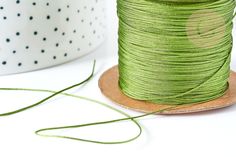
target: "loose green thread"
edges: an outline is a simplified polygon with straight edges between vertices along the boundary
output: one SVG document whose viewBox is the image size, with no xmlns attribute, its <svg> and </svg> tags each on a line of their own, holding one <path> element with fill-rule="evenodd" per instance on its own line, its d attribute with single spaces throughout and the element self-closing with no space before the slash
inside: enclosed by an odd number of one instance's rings
<svg viewBox="0 0 236 157">
<path fill-rule="evenodd" d="M 177 104 L 162 110 L 155 111 L 150 113 L 144 114 L 138 116 L 132 117 L 131 116 L 122 111 L 112 107 L 105 103 L 92 99 L 71 94 L 64 93 L 70 89 L 77 87 L 87 82 L 94 76 L 95 61 L 93 67 L 91 75 L 83 81 L 59 91 L 45 90 L 46 89 L 0 88 L 0 90 L 19 90 L 19 91 L 46 92 L 53 94 L 32 105 L 10 112 L 1 114 L 0 117 L 10 116 L 27 110 L 33 108 L 42 104 L 50 99 L 58 95 L 70 96 L 69 97 L 78 98 L 99 104 L 119 113 L 127 117 L 126 118 L 114 119 L 115 120 L 101 121 L 101 122 L 94 122 L 95 123 L 79 124 L 79 125 L 45 128 L 35 132 L 37 135 L 43 136 L 43 137 L 57 137 L 57 138 L 64 138 L 64 139 L 77 140 L 77 141 L 89 142 L 98 144 L 120 144 L 130 142 L 136 139 L 142 134 L 142 128 L 138 122 L 137 119 L 151 115 L 161 113 L 167 110 L 175 109 L 179 104 L 183 104 L 183 101 L 186 103 L 190 101 L 191 102 L 194 103 L 194 102 L 206 101 L 205 99 L 198 99 L 199 97 L 196 97 L 192 100 L 194 94 L 191 93 L 197 89 L 204 87 L 213 77 L 221 77 L 223 81 L 221 83 L 225 81 L 226 84 L 223 83 L 221 86 L 223 85 L 222 92 L 218 96 L 223 94 L 228 85 L 226 80 L 229 72 L 227 69 L 229 64 L 232 43 L 228 38 L 228 41 L 224 41 L 230 45 L 228 53 L 219 55 L 223 58 L 214 62 L 220 62 L 221 63 L 218 69 L 213 72 L 212 75 L 207 75 L 207 81 L 204 81 L 198 86 L 187 91 L 173 96 L 176 92 L 174 87 L 167 97 L 165 92 L 162 93 L 162 99 L 157 99 L 155 94 L 155 100 L 152 96 L 150 97 L 149 92 L 144 100 L 148 98 L 149 101 L 170 103 L 169 104 Z M 143 69 L 141 71 L 139 66 L 144 64 L 143 60 L 136 60 L 137 58 L 129 58 L 130 56 L 125 56 L 128 53 L 125 50 L 132 50 L 131 53 L 135 53 L 137 47 L 136 43 L 138 41 L 140 45 L 140 42 L 143 42 L 144 47 L 138 51 L 147 53 L 149 56 L 140 56 L 140 57 L 147 57 L 146 60 L 153 66 L 151 63 L 155 62 L 156 60 L 152 58 L 154 56 L 147 49 L 157 50 L 153 46 L 155 46 L 158 44 L 146 38 L 155 39 L 157 36 L 155 33 L 162 33 L 162 31 L 153 29 L 152 27 L 142 27 L 141 30 L 147 32 L 150 36 L 140 36 L 140 32 L 132 32 L 134 36 L 127 36 L 127 32 L 124 32 L 124 27 L 126 30 L 132 29 L 129 22 L 135 22 L 133 24 L 136 24 L 139 26 L 138 23 L 146 22 L 148 19 L 150 23 L 146 23 L 148 25 L 156 26 L 156 24 L 170 24 L 171 27 L 166 27 L 173 31 L 176 26 L 181 26 L 182 27 L 181 22 L 180 25 L 175 25 L 173 22 L 180 22 L 172 17 L 174 12 L 170 12 L 172 14 L 168 15 L 171 18 L 162 23 L 154 23 L 159 21 L 153 21 L 155 18 L 151 17 L 155 15 L 160 15 L 162 14 L 154 14 L 154 12 L 148 12 L 146 17 L 144 18 L 140 15 L 139 18 L 133 14 L 136 12 L 138 7 L 138 13 L 144 13 L 148 9 L 148 11 L 157 11 L 157 10 L 169 12 L 172 6 L 181 4 L 184 8 L 197 10 L 196 6 L 205 8 L 210 6 L 214 8 L 209 0 L 209 3 L 171 3 L 160 2 L 161 5 L 160 8 L 154 8 L 158 6 L 156 5 L 157 1 L 154 0 L 149 0 L 149 2 L 144 0 L 126 0 L 126 2 L 124 0 L 118 0 L 118 13 L 120 18 L 119 38 L 120 47 L 119 48 L 120 60 L 119 60 L 120 76 L 120 85 L 122 90 L 127 93 L 126 94 L 129 95 L 125 88 L 131 88 L 127 86 L 131 86 L 128 84 L 122 82 L 122 74 L 129 72 L 129 75 L 133 75 L 135 72 L 143 72 Z M 81 128 L 82 127 L 107 124 L 121 121 L 131 120 L 138 127 L 139 131 L 137 135 L 129 139 L 122 141 L 107 142 L 107 141 L 96 141 L 97 140 L 70 137 L 71 136 L 47 135 L 47 134 L 42 134 L 48 131 L 59 130 L 61 129 Z M 172 56 L 179 56 L 172 52 L 184 52 L 183 50 L 170 51 L 172 48 L 181 48 L 181 46 L 185 46 L 190 43 L 182 43 L 177 41 L 175 37 L 173 40 L 169 40 L 170 45 L 166 45 L 161 48 L 167 48 L 165 46 L 167 46 L 170 50 L 163 51 L 163 54 L 160 55 L 166 54 L 166 52 L 170 53 Z M 227 0 L 227 3 L 225 3 L 226 8 L 229 7 L 228 10 L 226 9 L 225 14 L 228 17 L 226 19 L 231 19 L 232 8 L 235 8 L 235 2 L 231 0 Z M 124 67 L 125 63 L 124 58 L 128 59 L 130 61 L 136 61 L 135 66 L 131 67 Z M 140 84 L 143 85 L 142 91 L 135 93 L 142 94 L 147 88 L 147 82 L 143 82 Z M 232 22 L 228 20 L 227 25 L 229 28 L 227 30 L 228 33 L 232 31 Z M 175 77 L 168 81 L 177 81 L 175 79 L 182 79 L 187 76 L 184 75 L 179 78 Z M 129 20 L 123 21 L 121 18 L 125 18 L 120 16 L 126 16 L 129 17 Z M 212 55 L 209 50 L 204 49 L 206 55 Z M 147 76 L 154 72 L 149 69 L 147 70 Z M 180 11 L 176 15 L 181 12 L 181 16 L 189 13 L 189 12 L 182 12 Z M 223 1 L 226 2 L 226 0 L 220 0 L 215 3 L 222 4 Z M 184 61 L 179 57 L 180 61 L 175 64 L 178 65 Z M 147 4 L 152 4 L 152 7 L 149 8 L 145 8 Z M 186 60 L 186 64 L 193 61 L 189 58 Z M 123 13 L 129 12 L 132 17 L 130 17 Z M 219 48 L 221 51 L 226 51 L 227 48 Z M 124 44 L 131 44 L 132 46 L 129 48 L 126 47 L 127 45 Z M 188 68 L 185 67 L 188 72 L 194 69 Z M 157 82 L 148 82 L 150 86 Z M 211 96 L 207 100 L 214 99 L 215 96 Z M 127 43 L 124 43 L 124 38 L 128 38 Z M 136 19 L 141 21 L 132 21 L 134 16 Z M 138 78 L 145 78 L 146 76 L 140 75 Z M 182 35 L 181 32 L 176 32 L 180 37 Z M 193 58 L 197 56 L 192 55 L 188 56 Z M 207 92 L 198 93 L 198 96 Z M 225 72 L 225 75 L 219 75 L 222 74 L 221 71 Z M 136 77 L 128 81 L 138 81 L 134 80 Z M 173 70 L 176 70 L 176 73 L 178 73 L 179 68 Z M 183 96 L 190 96 L 188 98 L 183 98 Z M 188 79 L 185 80 L 187 83 L 190 83 Z M 160 72 L 157 67 L 154 67 L 158 69 L 155 72 Z M 166 10 L 162 10 L 164 5 Z M 162 58 L 165 62 L 167 58 Z M 130 37 L 136 40 L 130 40 Z M 176 41 L 173 45 L 172 41 Z M 168 20 L 173 23 L 168 23 Z M 130 11 L 126 9 L 130 8 Z M 235 17 L 235 13 L 232 18 Z M 228 6 L 230 3 L 231 7 Z M 153 78 L 156 79 L 155 75 Z M 205 6 L 203 4 L 208 4 Z M 128 71 L 132 69 L 133 71 Z M 215 80 L 213 82 L 218 82 Z M 168 83 L 173 83 L 173 82 L 168 82 Z M 130 6 L 131 3 L 133 6 Z M 159 57 L 158 54 L 155 54 Z M 125 7 L 121 9 L 121 7 Z M 178 9 L 174 11 L 178 11 Z M 230 36 L 232 40 L 232 36 Z M 129 80 L 131 76 L 129 76 Z M 177 44 L 178 46 L 174 45 Z M 190 48 L 194 49 L 193 47 Z M 212 64 L 215 65 L 216 63 Z M 132 97 L 132 94 L 130 96 Z"/>
<path fill-rule="evenodd" d="M 165 2 L 156 0 L 118 0 L 119 34 L 119 85 L 124 94 L 135 99 L 161 104 L 177 105 L 202 103 L 223 96 L 228 88 L 228 81 L 230 70 L 230 61 L 232 46 L 232 34 L 234 11 L 236 3 L 235 0 L 218 0 L 201 3 L 192 2 L 192 3 Z"/>
<path fill-rule="evenodd" d="M 119 113 L 128 118 L 125 118 L 113 120 L 99 122 L 82 124 L 78 125 L 69 126 L 55 127 L 40 129 L 34 132 L 38 135 L 44 137 L 52 137 L 68 139 L 86 142 L 101 144 L 118 144 L 130 142 L 136 139 L 141 135 L 142 131 L 142 129 L 139 123 L 134 119 L 124 112 L 108 105 L 105 103 L 89 98 L 72 94 L 66 93 L 60 93 L 60 95 L 62 95 L 74 98 L 81 99 L 91 102 L 99 104 L 103 106 Z M 120 121 L 124 121 L 126 120 L 130 120 L 137 126 L 139 130 L 138 134 L 134 136 L 134 137 L 127 140 L 122 141 L 110 142 L 98 141 L 85 139 L 72 137 L 66 136 L 55 135 L 51 135 L 43 134 L 43 132 L 55 130 L 66 129 L 76 128 L 80 128 L 88 126 L 98 125 L 107 124 Z M 38 92 L 53 93 L 53 94 L 58 92 L 56 91 L 41 89 L 37 89 L 19 88 L 0 88 L 0 90 L 11 91 L 25 91 Z M 15 112 L 15 114 L 18 113 L 20 112 Z"/>
<path fill-rule="evenodd" d="M 105 121 L 90 123 L 76 125 L 68 126 L 55 127 L 40 129 L 34 132 L 38 135 L 45 137 L 51 137 L 58 138 L 67 139 L 86 142 L 100 144 L 118 144 L 127 143 L 133 141 L 139 137 L 142 133 L 142 128 L 136 119 L 137 119 L 148 116 L 154 114 L 160 113 L 164 111 L 169 110 L 174 108 L 173 106 L 168 108 L 145 114 L 133 117 L 132 117 L 124 112 L 113 107 L 108 105 L 108 104 L 89 98 L 76 95 L 67 93 L 64 92 L 68 90 L 79 86 L 85 83 L 91 79 L 93 77 L 95 68 L 95 60 L 94 62 L 91 74 L 83 81 L 79 83 L 66 88 L 59 91 L 55 91 L 42 89 L 37 89 L 17 88 L 0 88 L 0 90 L 9 91 L 22 91 L 41 92 L 45 92 L 53 94 L 32 105 L 13 111 L 5 113 L 0 114 L 0 117 L 8 116 L 16 114 L 27 110 L 38 106 L 42 104 L 52 98 L 58 95 L 62 95 L 84 100 L 99 104 L 110 109 L 119 113 L 126 117 L 127 118 L 123 118 Z M 123 121 L 127 121 L 130 120 L 138 127 L 139 131 L 135 136 L 129 139 L 121 141 L 110 141 L 112 142 L 106 141 L 101 141 L 86 139 L 67 136 L 56 135 L 52 135 L 42 134 L 48 131 L 49 131 L 65 129 L 80 128 L 90 126 L 101 125 L 118 122 Z"/>
<path fill-rule="evenodd" d="M 0 117 L 3 116 L 7 116 L 11 115 L 27 110 L 31 108 L 33 108 L 40 105 L 45 102 L 54 97 L 60 94 L 61 93 L 62 93 L 71 89 L 79 86 L 85 83 L 86 82 L 87 82 L 93 77 L 95 68 L 96 61 L 94 61 L 94 62 L 91 74 L 88 77 L 88 78 L 83 81 L 79 83 L 66 88 L 56 92 L 49 96 L 36 103 L 26 107 L 24 107 L 20 109 L 14 111 L 1 114 L 0 113 Z"/>
</svg>

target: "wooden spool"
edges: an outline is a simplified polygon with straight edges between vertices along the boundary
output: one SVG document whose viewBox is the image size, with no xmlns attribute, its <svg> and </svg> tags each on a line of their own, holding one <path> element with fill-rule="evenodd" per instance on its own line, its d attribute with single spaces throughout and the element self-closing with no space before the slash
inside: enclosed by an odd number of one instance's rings
<svg viewBox="0 0 236 157">
<path fill-rule="evenodd" d="M 126 108 L 131 109 L 142 112 L 149 113 L 154 112 L 160 110 L 166 109 L 171 107 L 170 105 L 160 104 L 156 104 L 144 101 L 136 100 L 129 97 L 124 94 L 123 94 L 118 85 L 118 80 L 119 76 L 118 71 L 118 66 L 114 66 L 102 74 L 99 81 L 99 86 L 101 90 L 102 93 L 108 98 L 114 102 Z M 229 80 L 229 88 L 225 95 L 219 98 L 205 103 L 190 105 L 181 105 L 178 107 L 173 108 L 175 109 L 169 109 L 162 112 L 161 114 L 182 114 L 199 112 L 206 111 L 223 108 L 226 107 L 236 104 L 236 73 L 232 71 L 231 72 Z"/>
</svg>

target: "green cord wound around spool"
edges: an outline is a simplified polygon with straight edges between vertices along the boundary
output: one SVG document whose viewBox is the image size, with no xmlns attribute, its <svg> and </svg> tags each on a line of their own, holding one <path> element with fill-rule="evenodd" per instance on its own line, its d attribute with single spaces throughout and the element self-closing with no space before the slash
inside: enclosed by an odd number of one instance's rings
<svg viewBox="0 0 236 157">
<path fill-rule="evenodd" d="M 44 92 L 51 93 L 50 95 L 35 103 L 19 109 L 5 113 L 0 113 L 0 117 L 10 116 L 33 108 L 39 106 L 58 95 L 62 95 L 85 100 L 99 104 L 119 113 L 126 117 L 125 118 L 82 124 L 67 126 L 52 127 L 37 130 L 35 134 L 45 137 L 53 137 L 102 144 L 118 144 L 130 142 L 138 138 L 142 132 L 142 128 L 136 120 L 153 114 L 174 114 L 195 112 L 221 108 L 229 106 L 236 103 L 236 72 L 231 72 L 229 67 L 232 45 L 232 22 L 235 5 L 235 1 L 229 0 L 208 1 L 203 3 L 164 2 L 151 0 L 118 0 L 118 13 L 120 21 L 119 38 L 119 67 L 115 66 L 104 73 L 99 80 L 99 85 L 103 93 L 112 100 L 126 107 L 149 113 L 133 117 L 117 109 L 102 102 L 92 99 L 71 94 L 65 92 L 81 85 L 87 82 L 93 77 L 95 68 L 95 62 L 94 62 L 91 74 L 84 80 L 78 83 L 57 91 L 41 89 L 9 88 L 0 88 L 0 90 L 7 91 L 21 91 Z M 48 131 L 79 128 L 97 125 L 102 125 L 130 120 L 138 127 L 139 132 L 134 136 L 126 140 L 116 141 L 102 141 L 68 136 L 47 134 Z"/>
<path fill-rule="evenodd" d="M 113 81 L 124 96 L 147 104 L 159 104 L 183 106 L 187 105 L 204 104 L 219 99 L 228 93 L 233 81 L 232 78 L 236 80 L 232 71 L 231 82 L 229 82 L 231 53 L 233 44 L 232 35 L 234 12 L 236 4 L 235 0 L 218 0 L 199 3 L 193 2 L 189 3 L 148 0 L 118 0 L 117 3 L 119 22 L 119 62 L 118 69 L 119 75 L 113 67 L 113 72 L 107 72 L 100 78 L 100 88 L 104 94 L 116 102 L 120 103 L 119 99 L 110 92 L 115 90 L 106 87 L 106 75 L 111 75 L 119 77 L 117 82 Z M 201 109 L 194 109 L 188 112 L 213 109 L 213 106 L 204 108 L 202 105 Z M 222 104 L 222 107 L 231 105 L 236 103 L 235 97 L 226 105 Z M 127 101 L 121 104 L 127 106 Z M 219 106 L 214 108 L 220 108 Z"/>
</svg>

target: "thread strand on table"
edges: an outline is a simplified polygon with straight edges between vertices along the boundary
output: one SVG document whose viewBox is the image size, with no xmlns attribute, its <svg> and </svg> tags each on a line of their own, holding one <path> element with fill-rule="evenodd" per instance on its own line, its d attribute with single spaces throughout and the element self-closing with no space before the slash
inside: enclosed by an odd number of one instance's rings
<svg viewBox="0 0 236 157">
<path fill-rule="evenodd" d="M 127 118 L 121 118 L 112 120 L 96 122 L 92 123 L 81 124 L 69 126 L 65 126 L 46 128 L 40 129 L 34 132 L 38 135 L 44 137 L 51 137 L 58 138 L 67 139 L 86 142 L 100 144 L 118 144 L 127 143 L 136 140 L 142 133 L 142 128 L 136 119 L 148 116 L 154 114 L 160 113 L 167 110 L 174 109 L 174 107 L 169 107 L 164 109 L 149 113 L 144 114 L 137 116 L 132 117 L 126 113 L 100 101 L 89 98 L 76 95 L 67 93 L 63 93 L 66 91 L 73 88 L 77 87 L 90 80 L 92 77 L 94 73 L 95 67 L 95 62 L 94 60 L 93 68 L 91 73 L 88 78 L 81 82 L 71 86 L 59 91 L 55 91 L 42 89 L 38 89 L 18 88 L 0 88 L 0 90 L 5 91 L 23 91 L 40 92 L 44 92 L 51 93 L 51 96 L 45 98 L 32 105 L 30 105 L 26 107 L 9 112 L 0 114 L 0 117 L 3 117 L 13 115 L 30 109 L 38 106 L 42 104 L 52 98 L 58 95 L 62 95 L 84 100 L 99 104 L 112 110 L 117 112 L 126 117 Z M 130 120 L 137 126 L 139 130 L 137 134 L 131 138 L 126 140 L 120 141 L 102 141 L 87 139 L 75 137 L 68 136 L 54 135 L 50 134 L 50 135 L 44 133 L 48 131 L 67 129 L 78 128 L 79 128 L 91 126 L 108 124 L 123 121 L 127 121 Z"/>
</svg>

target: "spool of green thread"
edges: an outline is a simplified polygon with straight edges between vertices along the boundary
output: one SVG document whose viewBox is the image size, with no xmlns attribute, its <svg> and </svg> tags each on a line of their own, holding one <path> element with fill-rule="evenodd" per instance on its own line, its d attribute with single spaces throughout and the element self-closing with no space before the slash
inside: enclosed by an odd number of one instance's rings
<svg viewBox="0 0 236 157">
<path fill-rule="evenodd" d="M 197 3 L 193 1 L 190 3 L 174 0 L 176 2 L 166 2 L 154 0 L 118 0 L 119 32 L 119 84 L 120 88 L 124 94 L 132 98 L 160 104 L 177 105 L 203 103 L 223 96 L 228 88 L 228 81 L 230 70 L 230 61 L 232 46 L 232 30 L 233 26 L 232 22 L 234 15 L 234 9 L 236 4 L 234 0 L 219 0 Z"/>
<path fill-rule="evenodd" d="M 219 56 L 226 60 L 219 70 L 214 73 L 216 75 L 212 75 L 209 79 L 217 77 L 220 81 L 219 84 L 223 84 L 223 86 L 225 82 L 226 84 L 225 88 L 227 89 L 227 81 L 229 70 L 229 66 L 230 56 L 232 45 L 232 34 L 231 36 L 232 28 L 232 19 L 235 15 L 233 17 L 233 11 L 235 7 L 235 1 L 229 0 L 220 0 L 216 2 L 212 2 L 208 1 L 208 3 L 187 3 L 188 0 L 179 0 L 175 2 L 169 2 L 172 0 L 166 0 L 165 2 L 152 0 L 146 0 L 148 1 L 142 0 L 118 0 L 118 11 L 120 19 L 121 20 L 122 20 L 122 16 L 124 16 L 128 14 L 133 15 L 134 11 L 134 8 L 138 6 L 135 5 L 131 6 L 129 5 L 132 4 L 141 4 L 141 6 L 138 10 L 139 13 L 144 13 L 144 11 L 149 11 L 151 12 L 147 12 L 147 15 L 144 19 L 141 15 L 137 18 L 135 15 L 134 17 L 142 21 L 138 21 L 140 22 L 144 22 L 146 26 L 144 27 L 136 28 L 137 30 L 139 29 L 142 31 L 147 32 L 147 34 L 141 34 L 134 31 L 132 32 L 131 30 L 127 29 L 123 30 L 124 28 L 124 24 L 125 24 L 126 27 L 130 28 L 131 24 L 130 22 L 134 22 L 134 26 L 140 26 L 135 21 L 131 21 L 133 17 L 126 19 L 125 23 L 123 23 L 124 21 L 120 21 L 120 30 L 119 32 L 120 34 L 119 43 L 120 41 L 120 52 L 119 50 L 120 58 L 120 66 L 119 64 L 120 72 L 120 78 L 121 88 L 123 87 L 122 80 L 127 78 L 126 74 L 128 74 L 125 72 L 130 72 L 132 71 L 127 71 L 130 67 L 125 66 L 121 65 L 128 62 L 123 62 L 126 60 L 130 61 L 131 65 L 139 65 L 133 61 L 138 58 L 125 58 L 127 54 L 127 52 L 132 53 L 134 52 L 132 48 L 127 50 L 127 48 L 124 42 L 124 41 L 128 42 L 126 44 L 131 44 L 133 47 L 138 40 L 144 48 L 140 49 L 139 49 L 142 53 L 147 51 L 147 49 L 151 50 L 155 52 L 157 44 L 156 42 L 158 41 L 162 41 L 162 40 L 166 42 L 165 39 L 169 39 L 169 45 L 165 45 L 164 48 L 168 47 L 170 49 L 166 52 L 170 52 L 167 55 L 174 56 L 174 58 L 179 55 L 179 60 L 174 60 L 178 68 L 179 64 L 179 63 L 183 63 L 182 56 L 183 58 L 182 53 L 186 52 L 182 50 L 174 51 L 170 51 L 177 48 L 181 48 L 186 46 L 187 48 L 191 47 L 193 51 L 196 47 L 196 46 L 202 50 L 206 50 L 206 52 L 201 52 L 206 54 L 205 55 L 204 57 L 194 58 L 199 62 L 202 59 L 207 59 L 205 57 L 209 55 L 213 55 L 214 56 L 210 50 L 210 49 L 215 50 L 217 50 L 214 44 L 221 41 L 219 37 L 223 36 L 221 31 L 218 30 L 221 30 L 222 30 L 219 24 L 220 23 L 221 23 L 223 18 L 217 14 L 214 12 L 207 10 L 197 10 L 196 6 L 200 7 L 201 6 L 206 9 L 208 7 L 214 8 L 215 9 L 219 11 L 225 15 L 224 18 L 227 21 L 225 29 L 227 31 L 225 32 L 227 35 L 223 34 L 225 38 L 221 40 L 226 42 L 225 43 L 227 46 L 227 41 L 228 43 L 229 47 L 229 53 L 227 54 L 222 53 Z M 47 92 L 52 93 L 51 95 L 45 98 L 38 102 L 26 107 L 13 111 L 6 113 L 0 113 L 0 117 L 7 116 L 19 113 L 24 111 L 35 107 L 38 106 L 52 98 L 60 94 L 76 98 L 80 98 L 89 101 L 94 102 L 107 107 L 122 114 L 128 118 L 124 118 L 92 123 L 82 124 L 70 126 L 53 127 L 49 128 L 41 129 L 35 132 L 39 135 L 46 137 L 50 137 L 63 138 L 72 140 L 76 140 L 86 142 L 96 143 L 103 144 L 117 144 L 126 143 L 132 141 L 136 139 L 141 135 L 142 129 L 141 127 L 136 120 L 143 117 L 148 116 L 152 114 L 161 113 L 166 110 L 173 109 L 177 106 L 174 105 L 166 109 L 162 109 L 141 115 L 133 117 L 129 116 L 129 115 L 106 104 L 99 101 L 88 98 L 78 96 L 69 94 L 64 92 L 70 89 L 77 87 L 90 80 L 92 77 L 94 73 L 95 63 L 94 63 L 92 72 L 90 76 L 88 78 L 81 82 L 66 88 L 59 91 L 55 91 L 39 89 L 34 89 L 14 88 L 0 88 L 0 90 L 19 90 L 26 91 L 43 92 Z M 99 125 L 113 123 L 123 121 L 128 121 L 126 120 L 130 120 L 134 122 L 137 126 L 139 130 L 138 134 L 135 136 L 127 140 L 121 141 L 115 141 L 111 142 L 103 141 L 99 141 L 87 139 L 72 137 L 68 136 L 52 135 L 43 134 L 43 133 L 48 131 L 65 129 L 78 128 L 95 125 Z M 191 35 L 195 33 L 196 37 L 196 30 L 194 29 L 190 29 L 185 33 L 181 31 L 177 31 L 175 29 L 178 25 L 180 29 L 184 29 L 186 25 L 184 25 L 173 17 L 175 17 L 179 14 L 180 16 L 184 15 L 184 17 L 189 17 L 186 15 L 190 15 L 191 11 L 191 9 L 196 10 L 195 14 L 192 14 L 191 17 L 196 18 L 201 18 L 197 15 L 202 14 L 207 14 L 216 17 L 216 22 L 219 26 L 219 27 L 216 29 L 220 32 L 216 38 L 213 37 L 214 40 L 210 42 L 205 44 L 204 41 L 198 39 Z M 184 93 L 182 93 L 176 96 L 168 96 L 164 95 L 161 100 L 162 101 L 168 100 L 172 103 L 173 100 L 173 104 L 179 104 L 183 97 L 184 99 L 186 98 L 182 96 L 191 95 L 192 90 L 189 91 Z M 159 11 L 159 14 L 154 13 L 153 11 L 157 11 L 155 7 L 159 6 L 153 4 L 158 3 L 160 4 L 159 9 L 163 12 L 168 14 L 166 21 L 155 21 L 155 20 L 156 19 L 151 16 L 156 16 L 160 18 L 159 15 L 161 15 Z M 170 33 L 170 31 L 167 37 L 168 38 L 161 38 L 155 42 L 151 39 L 157 39 L 158 35 L 154 33 L 166 33 L 166 28 L 168 28 L 168 30 L 176 31 L 174 34 Z M 217 85 L 216 79 L 214 83 L 214 80 L 212 86 L 206 86 L 210 84 L 204 84 L 198 85 L 198 88 L 205 89 L 202 87 L 206 87 L 206 91 L 201 93 L 201 96 L 206 96 L 209 91 L 209 87 L 215 87 L 218 88 L 214 85 Z M 133 66 L 133 73 L 127 73 L 132 75 L 135 74 L 142 74 L 143 70 L 138 69 L 134 69 L 138 67 Z M 158 24 L 157 23 L 161 25 L 157 25 L 159 26 L 164 26 L 162 25 L 160 24 L 165 24 L 167 26 L 171 26 L 169 27 L 163 27 L 161 31 L 156 28 L 154 24 Z M 196 22 L 190 18 L 188 18 L 187 22 L 189 27 L 192 28 L 191 26 Z M 182 81 L 184 80 L 184 76 L 180 77 L 178 77 L 178 79 L 174 78 L 168 83 L 173 83 L 173 79 L 175 81 Z M 219 49 L 223 51 L 224 50 L 226 51 L 227 49 L 228 48 L 224 45 L 219 45 Z M 129 12 L 122 12 L 119 7 L 122 7 L 120 6 L 125 7 L 129 10 Z M 158 56 L 153 53 L 148 54 L 148 57 L 151 57 L 150 58 Z M 179 36 L 183 36 L 183 39 L 181 37 L 179 42 L 175 37 L 175 35 Z M 179 71 L 174 68 L 170 71 L 167 70 L 167 72 L 171 72 L 175 71 L 178 74 Z M 190 70 L 194 70 L 194 68 L 186 68 L 186 71 L 189 71 L 188 74 L 191 73 Z M 150 62 L 146 62 L 146 65 L 150 65 L 148 64 L 151 63 L 156 60 L 147 60 Z M 196 98 L 191 102 L 198 101 L 199 101 L 198 97 L 194 97 Z M 185 39 L 187 38 L 183 34 L 187 35 L 187 32 L 189 33 L 188 40 Z M 187 60 L 186 64 L 192 63 L 191 60 Z M 144 75 L 140 75 L 138 78 L 146 77 Z M 218 65 L 218 62 L 214 60 L 216 63 L 211 65 Z M 139 64 L 141 65 L 145 62 L 139 61 Z M 196 79 L 200 79 L 198 78 L 203 76 L 197 75 Z M 212 88 L 210 91 L 211 92 L 215 90 L 215 88 Z M 150 8 L 144 8 L 147 4 Z M 196 57 L 195 55 L 191 55 L 188 57 Z M 163 61 L 166 61 L 167 58 L 163 58 L 162 62 Z M 127 35 L 125 31 L 131 31 L 129 32 L 128 33 L 128 37 Z M 148 21 L 150 22 L 146 23 L 148 18 L 148 20 L 154 20 L 152 21 Z M 223 91 L 219 95 L 223 94 L 225 90 L 221 90 Z M 174 99 L 175 97 L 177 97 L 175 98 L 181 97 L 181 99 Z M 149 82 L 144 82 L 147 86 Z M 191 99 L 190 96 L 186 99 L 187 100 Z M 184 11 L 181 9 L 190 9 Z M 206 66 L 202 66 L 202 68 L 207 68 Z M 219 71 L 223 70 L 225 74 Z M 142 91 L 139 91 L 138 94 L 142 93 Z M 139 41 L 139 39 L 143 41 L 143 43 Z M 153 71 L 146 71 L 149 72 L 153 73 Z M 210 27 L 206 29 L 209 31 Z M 147 57 L 146 54 L 142 56 Z M 214 22 L 214 20 L 212 21 L 208 21 L 210 22 Z M 182 40 L 185 40 L 185 42 L 182 42 Z M 220 46 L 224 46 L 222 49 Z M 162 68 L 160 68 L 156 70 L 160 70 Z M 122 90 L 125 91 L 124 87 Z M 179 4 L 179 1 L 183 1 L 181 2 Z M 169 12 L 171 10 L 174 12 Z M 175 11 L 179 11 L 177 12 L 175 14 Z M 172 37 L 171 39 L 171 35 L 174 35 Z M 128 83 L 133 83 L 128 81 Z M 160 100 L 156 99 L 154 99 L 158 101 Z M 214 4 L 219 4 L 219 6 L 217 5 Z M 152 46 L 153 47 L 148 47 L 148 46 Z M 223 9 L 225 9 L 225 13 L 224 11 Z M 153 32 L 153 36 L 151 35 Z M 174 44 L 172 43 L 174 40 Z M 192 42 L 190 45 L 190 41 Z M 197 74 L 195 73 L 193 72 L 193 74 Z M 197 1 L 199 2 L 202 0 Z M 148 36 L 144 36 L 147 35 L 148 33 Z M 132 39 L 131 41 L 130 36 Z M 130 7 L 130 10 L 128 8 Z M 123 53 L 126 52 L 126 54 Z M 224 6 L 223 8 L 221 7 Z M 165 8 L 160 8 L 163 7 Z M 204 35 L 204 30 L 203 33 Z M 220 75 L 223 74 L 225 75 Z"/>
</svg>

